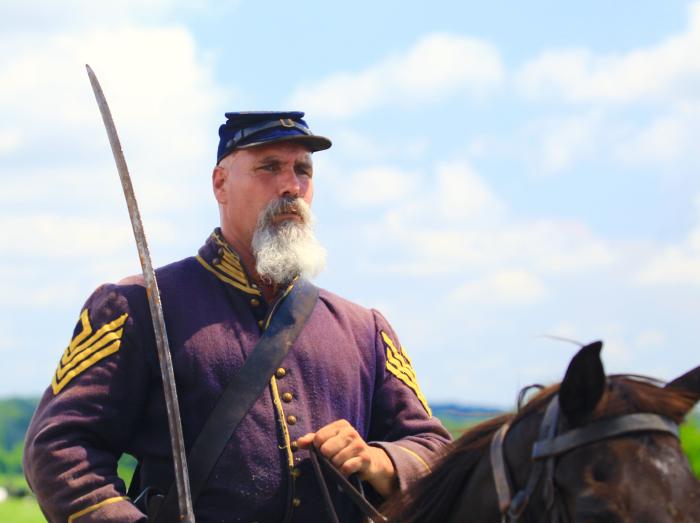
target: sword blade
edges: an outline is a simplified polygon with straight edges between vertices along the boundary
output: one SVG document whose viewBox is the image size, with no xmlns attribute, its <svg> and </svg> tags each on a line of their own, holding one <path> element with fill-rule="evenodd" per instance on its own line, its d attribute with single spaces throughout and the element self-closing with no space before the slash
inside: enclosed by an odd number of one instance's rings
<svg viewBox="0 0 700 523">
<path fill-rule="evenodd" d="M 195 523 L 192 505 L 186 456 L 172 362 L 163 313 L 160 295 L 136 199 L 125 159 L 113 119 L 105 97 L 97 78 L 90 66 L 86 65 L 88 75 L 105 127 L 116 164 L 126 201 L 144 277 L 149 305 L 152 318 L 163 386 L 172 449 L 180 519 L 184 523 Z"/>
</svg>

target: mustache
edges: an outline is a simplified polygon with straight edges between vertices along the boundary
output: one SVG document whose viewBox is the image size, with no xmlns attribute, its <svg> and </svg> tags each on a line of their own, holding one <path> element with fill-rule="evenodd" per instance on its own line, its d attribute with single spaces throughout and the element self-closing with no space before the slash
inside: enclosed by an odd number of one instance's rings
<svg viewBox="0 0 700 523">
<path fill-rule="evenodd" d="M 265 208 L 260 217 L 260 223 L 265 224 L 269 224 L 274 217 L 285 214 L 295 214 L 301 218 L 303 223 L 309 223 L 310 217 L 309 206 L 302 198 L 284 196 L 271 201 Z"/>
</svg>

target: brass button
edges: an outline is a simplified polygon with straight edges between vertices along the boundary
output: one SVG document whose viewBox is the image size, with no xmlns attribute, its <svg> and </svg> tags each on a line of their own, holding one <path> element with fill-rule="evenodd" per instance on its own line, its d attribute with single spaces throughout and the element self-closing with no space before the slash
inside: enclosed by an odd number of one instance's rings
<svg viewBox="0 0 700 523">
<path fill-rule="evenodd" d="M 215 265 L 219 265 L 221 262 L 220 258 L 213 258 L 212 260 L 212 264 Z"/>
<path fill-rule="evenodd" d="M 286 392 L 282 394 L 282 400 L 287 403 L 291 402 L 293 399 L 293 394 L 289 392 Z"/>
<path fill-rule="evenodd" d="M 301 504 L 301 500 L 298 498 L 293 498 L 292 502 L 292 506 L 295 508 L 298 508 Z"/>
<path fill-rule="evenodd" d="M 260 328 L 262 328 L 264 324 L 264 320 L 258 320 L 257 323 Z"/>
<path fill-rule="evenodd" d="M 292 415 L 288 415 L 290 416 L 287 416 L 287 423 L 290 425 L 294 425 L 297 423 L 297 419 L 296 416 Z"/>
<path fill-rule="evenodd" d="M 296 479 L 297 478 L 301 476 L 301 472 L 299 468 L 297 467 L 295 467 L 291 469 L 291 476 Z"/>
<path fill-rule="evenodd" d="M 292 452 L 296 452 L 299 449 L 297 441 L 292 441 L 290 445 L 290 448 Z"/>
<path fill-rule="evenodd" d="M 275 373 L 276 378 L 280 379 L 285 377 L 286 375 L 286 370 L 283 368 L 278 368 Z"/>
<path fill-rule="evenodd" d="M 260 305 L 260 301 L 258 299 L 254 298 L 253 297 L 250 301 L 250 305 L 254 307 L 258 307 Z"/>
<path fill-rule="evenodd" d="M 217 252 L 220 257 L 222 257 L 224 254 L 224 248 L 222 247 L 220 247 Z"/>
</svg>

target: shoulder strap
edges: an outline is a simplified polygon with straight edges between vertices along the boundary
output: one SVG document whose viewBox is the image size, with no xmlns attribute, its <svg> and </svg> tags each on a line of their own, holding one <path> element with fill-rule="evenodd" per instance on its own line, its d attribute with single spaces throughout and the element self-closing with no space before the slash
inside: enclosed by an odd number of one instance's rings
<svg viewBox="0 0 700 523">
<path fill-rule="evenodd" d="M 239 371 L 233 378 L 222 394 L 191 449 L 187 457 L 193 505 L 205 485 L 210 474 L 237 426 L 267 386 L 275 370 L 281 363 L 298 336 L 314 308 L 319 294 L 319 289 L 307 281 L 299 279 L 292 288 L 273 311 L 267 328 Z M 177 491 L 172 483 L 154 519 L 154 523 L 177 521 Z"/>
</svg>

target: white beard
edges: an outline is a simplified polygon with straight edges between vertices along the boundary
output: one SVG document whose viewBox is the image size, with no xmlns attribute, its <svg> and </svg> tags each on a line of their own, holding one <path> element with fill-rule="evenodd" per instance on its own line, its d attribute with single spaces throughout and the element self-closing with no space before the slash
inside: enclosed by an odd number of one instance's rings
<svg viewBox="0 0 700 523">
<path fill-rule="evenodd" d="M 326 252 L 316 238 L 313 229 L 314 217 L 307 203 L 301 199 L 280 198 L 269 203 L 260 216 L 251 243 L 256 262 L 256 271 L 265 282 L 284 286 L 298 276 L 308 279 L 312 278 L 322 271 L 325 266 Z M 300 221 L 288 220 L 278 223 L 273 222 L 274 216 L 294 209 L 300 218 Z"/>
</svg>

